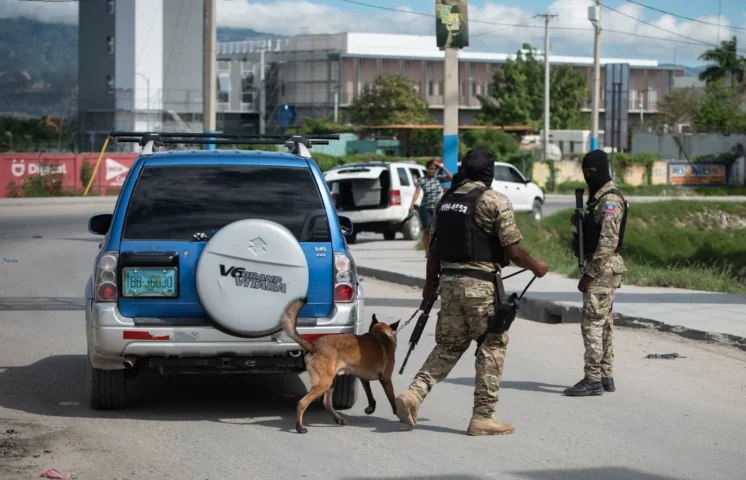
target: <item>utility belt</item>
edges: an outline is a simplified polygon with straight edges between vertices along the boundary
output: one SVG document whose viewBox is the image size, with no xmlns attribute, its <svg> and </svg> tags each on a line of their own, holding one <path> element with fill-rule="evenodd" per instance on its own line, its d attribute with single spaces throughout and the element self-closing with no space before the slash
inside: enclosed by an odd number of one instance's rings
<svg viewBox="0 0 746 480">
<path fill-rule="evenodd" d="M 442 268 L 440 272 L 441 276 L 445 275 L 462 276 L 492 283 L 494 287 L 494 314 L 489 317 L 487 329 L 477 340 L 477 349 L 474 355 L 478 354 L 479 348 L 489 333 L 502 334 L 509 330 L 517 314 L 519 301 L 536 277 L 534 276 L 519 297 L 515 292 L 506 298 L 503 279 L 498 271 L 493 273 L 478 270 L 466 269 Z M 525 269 L 508 276 L 504 278 L 506 279 L 525 271 Z"/>
</svg>

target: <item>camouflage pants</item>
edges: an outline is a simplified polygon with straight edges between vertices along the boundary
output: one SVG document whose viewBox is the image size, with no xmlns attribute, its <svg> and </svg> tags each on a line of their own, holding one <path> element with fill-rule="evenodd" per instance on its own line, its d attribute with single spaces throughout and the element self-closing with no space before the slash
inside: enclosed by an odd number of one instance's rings
<svg viewBox="0 0 746 480">
<path fill-rule="evenodd" d="M 436 345 L 415 377 L 409 388 L 422 402 L 435 384 L 445 379 L 462 355 L 469 347 L 472 340 L 477 340 L 487 329 L 488 317 L 494 313 L 494 288 L 491 283 L 464 277 L 443 276 L 440 285 L 441 308 L 439 312 L 435 333 Z M 502 334 L 488 334 L 478 351 L 475 364 L 476 372 L 474 396 L 473 416 L 480 418 L 489 418 L 493 416 L 498 398 L 498 392 L 508 341 L 508 333 Z"/>
<path fill-rule="evenodd" d="M 581 329 L 585 347 L 584 364 L 585 379 L 592 381 L 600 381 L 602 377 L 613 377 L 614 344 L 613 339 L 613 317 L 612 310 L 616 289 L 620 286 L 621 274 L 615 274 L 609 269 L 593 280 L 587 292 L 583 293 L 583 306 L 581 322 Z"/>
</svg>

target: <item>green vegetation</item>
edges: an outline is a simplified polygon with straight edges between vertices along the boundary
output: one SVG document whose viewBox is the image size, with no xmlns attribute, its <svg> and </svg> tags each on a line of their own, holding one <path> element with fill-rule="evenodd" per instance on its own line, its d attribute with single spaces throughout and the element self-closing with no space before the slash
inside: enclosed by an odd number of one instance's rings
<svg viewBox="0 0 746 480">
<path fill-rule="evenodd" d="M 643 286 L 659 286 L 728 293 L 746 293 L 746 287 L 738 283 L 737 276 L 746 265 L 746 205 L 727 202 L 691 201 L 683 202 L 675 200 L 633 205 L 628 219 L 623 256 L 628 270 L 623 279 L 624 284 Z M 570 246 L 572 227 L 570 220 L 572 210 L 568 209 L 547 217 L 539 224 L 526 215 L 516 215 L 518 226 L 524 238 L 523 242 L 533 255 L 549 263 L 551 272 L 578 278 L 577 260 L 572 254 Z M 416 249 L 423 248 L 420 241 Z"/>
<path fill-rule="evenodd" d="M 535 50 L 529 45 L 524 45 L 525 53 L 519 50 L 514 59 L 508 59 L 504 65 L 494 71 L 492 81 L 489 85 L 487 95 L 478 97 L 482 105 L 477 118 L 478 123 L 485 125 L 529 125 L 538 130 L 542 127 L 544 112 L 544 64 L 535 56 Z M 552 68 L 550 72 L 550 95 L 552 99 L 552 112 L 550 120 L 550 129 L 567 129 L 588 128 L 588 117 L 581 112 L 582 104 L 589 98 L 585 76 L 570 65 L 561 65 Z"/>
<path fill-rule="evenodd" d="M 704 196 L 746 196 L 746 187 L 681 187 L 674 185 L 663 184 L 665 185 L 642 185 L 638 186 L 624 185 L 620 187 L 626 196 L 656 196 L 679 197 Z M 557 188 L 556 193 L 561 194 L 574 194 L 576 188 L 582 188 L 587 190 L 587 186 L 583 181 L 561 182 Z"/>
<path fill-rule="evenodd" d="M 380 125 L 413 124 L 429 123 L 432 121 L 428 109 L 428 103 L 416 89 L 416 82 L 404 76 L 388 73 L 384 73 L 376 78 L 372 86 L 364 86 L 361 92 L 353 101 L 349 109 L 352 124 L 369 126 Z"/>
</svg>

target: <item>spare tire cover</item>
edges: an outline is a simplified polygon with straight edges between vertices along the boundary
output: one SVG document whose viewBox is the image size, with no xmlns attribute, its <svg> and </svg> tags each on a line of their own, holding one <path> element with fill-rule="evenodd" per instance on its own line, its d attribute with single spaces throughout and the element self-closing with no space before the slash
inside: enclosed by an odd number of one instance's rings
<svg viewBox="0 0 746 480">
<path fill-rule="evenodd" d="M 309 282 L 309 271 L 305 254 L 295 237 L 286 227 L 270 221 L 257 219 L 236 221 L 219 230 L 207 243 L 197 264 L 196 275 L 197 294 L 204 309 L 213 321 L 228 331 L 247 337 L 259 337 L 273 334 L 281 330 L 281 316 L 285 307 L 293 298 L 306 296 Z"/>
</svg>

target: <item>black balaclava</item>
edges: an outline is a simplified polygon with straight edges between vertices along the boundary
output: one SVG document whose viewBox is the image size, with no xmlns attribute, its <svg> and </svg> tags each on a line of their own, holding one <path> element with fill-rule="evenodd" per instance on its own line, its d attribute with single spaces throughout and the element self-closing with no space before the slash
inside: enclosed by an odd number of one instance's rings
<svg viewBox="0 0 746 480">
<path fill-rule="evenodd" d="M 470 180 L 483 182 L 485 186 L 490 187 L 494 178 L 494 166 L 495 160 L 488 150 L 480 147 L 469 150 L 462 161 L 462 167 L 464 176 Z"/>
<path fill-rule="evenodd" d="M 589 196 L 592 197 L 597 192 L 606 184 L 611 180 L 608 157 L 605 151 L 598 149 L 585 155 L 582 162 L 582 169 L 592 168 L 596 168 L 596 173 L 588 177 L 585 172 L 583 172 L 585 180 L 589 188 Z"/>
</svg>

